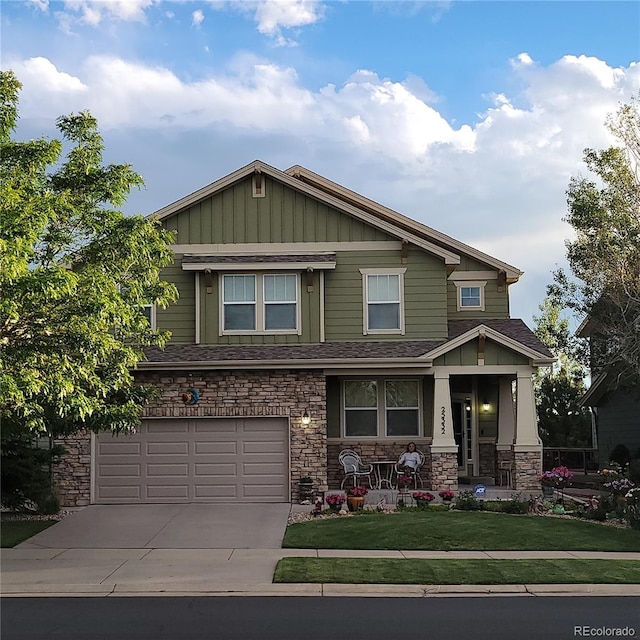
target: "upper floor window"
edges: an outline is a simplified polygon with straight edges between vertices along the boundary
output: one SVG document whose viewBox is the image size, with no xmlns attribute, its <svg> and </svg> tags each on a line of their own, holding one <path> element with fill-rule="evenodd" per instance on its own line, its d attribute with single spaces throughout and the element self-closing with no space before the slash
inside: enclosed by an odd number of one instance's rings
<svg viewBox="0 0 640 640">
<path fill-rule="evenodd" d="M 151 329 L 156 329 L 156 309 L 154 304 L 150 304 L 143 307 L 143 312 L 148 322 Z"/>
<path fill-rule="evenodd" d="M 364 334 L 379 333 L 404 333 L 403 275 L 406 269 L 396 269 L 383 272 L 370 269 L 361 269 L 364 281 Z"/>
<path fill-rule="evenodd" d="M 227 333 L 246 333 L 297 332 L 299 328 L 299 277 L 295 274 L 265 274 L 260 277 L 254 274 L 246 275 L 237 275 L 222 275 L 222 332 Z"/>
<path fill-rule="evenodd" d="M 455 284 L 457 291 L 457 311 L 474 310 L 485 310 L 485 306 L 484 293 L 486 282 L 480 282 L 474 281 L 468 282 L 456 281 Z"/>
</svg>

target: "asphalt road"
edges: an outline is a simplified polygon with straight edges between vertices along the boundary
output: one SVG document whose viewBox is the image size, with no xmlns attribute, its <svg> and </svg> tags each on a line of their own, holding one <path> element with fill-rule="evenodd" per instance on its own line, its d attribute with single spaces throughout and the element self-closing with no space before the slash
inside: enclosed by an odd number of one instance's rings
<svg viewBox="0 0 640 640">
<path fill-rule="evenodd" d="M 197 640 L 449 640 L 470 640 L 523 639 L 565 640 L 578 637 L 640 637 L 640 597 L 468 597 L 464 598 L 304 597 L 223 597 L 183 597 L 3 598 L 0 607 L 2 640 Z M 616 635 L 616 629 L 627 630 L 624 635 Z"/>
</svg>

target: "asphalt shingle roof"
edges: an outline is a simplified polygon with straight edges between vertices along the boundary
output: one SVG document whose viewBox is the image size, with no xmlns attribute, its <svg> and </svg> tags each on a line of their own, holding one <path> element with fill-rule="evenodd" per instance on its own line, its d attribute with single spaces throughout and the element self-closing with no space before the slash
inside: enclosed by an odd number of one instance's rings
<svg viewBox="0 0 640 640">
<path fill-rule="evenodd" d="M 391 364 L 394 359 L 419 358 L 448 341 L 444 340 L 386 340 L 384 341 L 357 341 L 308 344 L 258 345 L 211 345 L 169 344 L 163 349 L 152 347 L 145 349 L 148 363 L 166 364 L 190 362 L 208 362 L 308 360 L 326 360 L 389 359 Z M 463 319 L 448 322 L 449 340 L 457 337 L 479 325 L 483 324 L 547 357 L 553 357 L 552 353 L 538 340 L 530 329 L 520 320 L 507 319 L 503 320 Z M 144 368 L 146 362 L 140 362 L 140 368 Z"/>
<path fill-rule="evenodd" d="M 310 262 L 323 263 L 323 262 L 330 263 L 336 261 L 336 253 L 323 253 L 321 254 L 287 255 L 282 254 L 274 255 L 267 254 L 249 255 L 210 255 L 184 256 L 182 260 L 182 264 L 204 264 L 208 263 L 227 264 L 279 263 L 306 263 Z"/>
</svg>

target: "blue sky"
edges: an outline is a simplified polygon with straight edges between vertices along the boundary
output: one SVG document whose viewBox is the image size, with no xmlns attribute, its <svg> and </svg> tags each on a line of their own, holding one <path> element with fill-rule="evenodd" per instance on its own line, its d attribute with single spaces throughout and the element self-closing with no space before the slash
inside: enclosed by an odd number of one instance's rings
<svg viewBox="0 0 640 640">
<path fill-rule="evenodd" d="M 319 0 L 214 1 L 203 2 L 143 0 L 73 1 L 26 0 L 2 3 L 2 68 L 13 68 L 24 85 L 19 136 L 55 135 L 54 122 L 58 115 L 89 108 L 99 119 L 109 162 L 130 162 L 145 179 L 147 188 L 131 196 L 126 211 L 149 213 L 258 158 L 282 169 L 298 163 L 525 270 L 525 277 L 511 290 L 512 314 L 530 324 L 554 268 L 564 264 L 564 241 L 572 231 L 561 220 L 566 210 L 566 189 L 571 176 L 585 171 L 581 161 L 583 147 L 606 147 L 614 141 L 603 125 L 606 116 L 640 89 L 640 2 L 486 2 L 323 2 Z"/>
</svg>

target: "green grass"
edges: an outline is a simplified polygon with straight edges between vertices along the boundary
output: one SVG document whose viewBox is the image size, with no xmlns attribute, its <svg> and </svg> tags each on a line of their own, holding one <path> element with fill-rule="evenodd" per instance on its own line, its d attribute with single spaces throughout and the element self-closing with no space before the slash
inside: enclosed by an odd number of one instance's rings
<svg viewBox="0 0 640 640">
<path fill-rule="evenodd" d="M 279 561 L 274 574 L 274 583 L 337 583 L 360 584 L 461 584 L 465 585 L 528 584 L 640 584 L 640 561 L 622 560 L 542 559 L 532 560 L 396 559 L 370 558 L 286 558 Z"/>
<path fill-rule="evenodd" d="M 7 548 L 13 547 L 42 531 L 57 522 L 56 520 L 5 520 L 3 519 L 0 524 L 0 547 Z"/>
<path fill-rule="evenodd" d="M 395 514 L 369 514 L 348 518 L 338 518 L 294 524 L 288 527 L 282 544 L 286 548 L 427 550 L 560 550 L 603 551 L 640 551 L 640 532 L 629 529 L 620 529 L 577 520 L 493 513 L 446 511 L 414 511 Z"/>
</svg>

